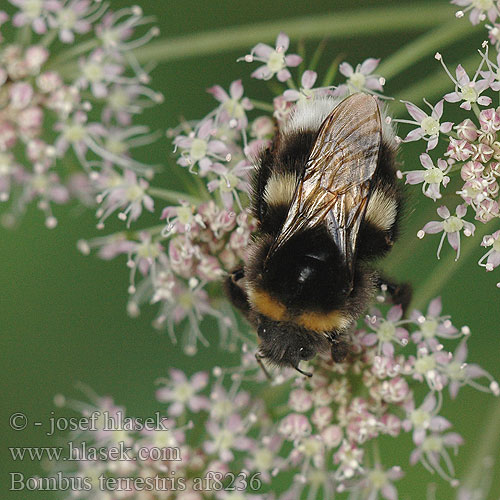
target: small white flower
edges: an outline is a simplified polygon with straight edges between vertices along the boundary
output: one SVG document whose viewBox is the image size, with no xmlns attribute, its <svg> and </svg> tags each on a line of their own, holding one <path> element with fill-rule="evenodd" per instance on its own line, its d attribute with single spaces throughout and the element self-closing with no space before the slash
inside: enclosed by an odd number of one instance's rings
<svg viewBox="0 0 500 500">
<path fill-rule="evenodd" d="M 417 170 L 405 172 L 402 174 L 406 176 L 406 184 L 417 184 L 423 182 L 422 189 L 423 194 L 435 201 L 441 197 L 440 190 L 441 183 L 445 188 L 450 179 L 446 174 L 450 171 L 451 167 L 444 159 L 438 159 L 437 163 L 437 167 L 433 164 L 432 160 L 427 153 L 420 154 L 420 161 L 425 170 Z"/>
<path fill-rule="evenodd" d="M 431 110 L 431 114 L 429 115 L 415 105 L 407 101 L 403 101 L 409 113 L 415 121 L 396 119 L 394 122 L 404 123 L 418 125 L 418 127 L 408 133 L 403 142 L 410 142 L 422 139 L 427 140 L 427 151 L 434 149 L 436 147 L 440 133 L 449 133 L 454 123 L 450 122 L 439 123 L 443 113 L 443 100 L 440 100 L 434 107 L 424 99 L 424 102 L 428 105 Z"/>
<path fill-rule="evenodd" d="M 285 55 L 290 41 L 288 36 L 284 33 L 280 32 L 276 40 L 276 45 L 274 49 L 267 44 L 259 43 L 252 49 L 250 54 L 240 59 L 249 62 L 257 61 L 265 63 L 254 71 L 251 76 L 258 79 L 269 80 L 275 75 L 279 81 L 284 82 L 292 77 L 287 67 L 296 67 L 302 62 L 302 58 L 295 54 Z"/>
<path fill-rule="evenodd" d="M 456 215 L 452 216 L 446 206 L 442 206 L 437 209 L 437 213 L 445 220 L 441 221 L 432 221 L 427 223 L 417 234 L 418 238 L 423 238 L 425 234 L 435 234 L 443 231 L 437 253 L 438 260 L 440 255 L 445 236 L 447 237 L 449 243 L 457 253 L 456 260 L 458 260 L 460 253 L 460 233 L 462 229 L 466 237 L 473 235 L 476 227 L 471 223 L 462 219 L 466 215 L 467 209 L 466 205 L 458 205 L 456 208 Z"/>
<path fill-rule="evenodd" d="M 500 229 L 491 235 L 484 236 L 481 246 L 486 247 L 491 247 L 483 257 L 479 260 L 478 264 L 483 267 L 485 267 L 486 271 L 491 271 L 500 265 Z"/>
<path fill-rule="evenodd" d="M 364 92 L 375 93 L 375 91 L 382 92 L 383 90 L 384 79 L 378 75 L 373 74 L 381 59 L 369 58 L 362 63 L 357 65 L 355 69 L 347 62 L 340 63 L 339 72 L 347 78 L 347 82 L 345 84 L 339 85 L 333 93 L 336 95 L 342 96 L 358 92 Z"/>
</svg>

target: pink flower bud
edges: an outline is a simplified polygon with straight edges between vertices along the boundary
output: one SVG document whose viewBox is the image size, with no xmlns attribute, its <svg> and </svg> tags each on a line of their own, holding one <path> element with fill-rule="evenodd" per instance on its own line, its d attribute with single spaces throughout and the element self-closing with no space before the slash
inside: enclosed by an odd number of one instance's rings
<svg viewBox="0 0 500 500">
<path fill-rule="evenodd" d="M 381 388 L 380 392 L 383 400 L 390 403 L 403 401 L 408 395 L 410 390 L 408 385 L 405 379 L 401 377 L 397 377 L 389 381 L 385 381 L 381 384 Z"/>
<path fill-rule="evenodd" d="M 382 416 L 381 421 L 384 427 L 384 433 L 388 434 L 394 437 L 398 436 L 401 430 L 401 421 L 396 415 L 390 414 L 386 414 Z"/>
<path fill-rule="evenodd" d="M 20 82 L 12 85 L 10 89 L 10 105 L 15 109 L 23 109 L 28 106 L 32 99 L 33 95 L 33 89 L 29 83 Z"/>
<path fill-rule="evenodd" d="M 333 397 L 332 396 L 331 391 L 329 391 L 327 387 L 320 387 L 314 391 L 313 394 L 314 403 L 319 406 L 324 406 L 329 404 L 333 401 Z"/>
<path fill-rule="evenodd" d="M 500 176 L 500 163 L 498 162 L 493 162 L 491 163 L 490 164 L 490 172 L 497 177 Z"/>
<path fill-rule="evenodd" d="M 317 429 L 323 429 L 332 421 L 333 417 L 333 412 L 331 408 L 327 406 L 323 406 L 315 409 L 311 418 L 312 422 L 319 428 Z"/>
<path fill-rule="evenodd" d="M 223 272 L 220 266 L 218 261 L 215 257 L 211 256 L 207 256 L 203 255 L 201 260 L 197 267 L 197 274 L 201 279 L 209 281 L 213 281 L 217 279 L 221 276 Z"/>
<path fill-rule="evenodd" d="M 469 119 L 467 119 L 462 122 L 456 126 L 457 133 L 459 138 L 467 141 L 472 142 L 476 140 L 478 136 L 477 130 L 475 124 Z"/>
<path fill-rule="evenodd" d="M 49 71 L 39 75 L 36 80 L 37 86 L 41 92 L 45 93 L 49 93 L 54 91 L 61 86 L 63 82 L 61 78 L 56 72 Z"/>
<path fill-rule="evenodd" d="M 472 180 L 478 178 L 484 170 L 484 165 L 477 161 L 469 161 L 462 166 L 461 172 L 461 176 L 464 181 Z"/>
<path fill-rule="evenodd" d="M 189 276 L 191 272 L 193 261 L 190 254 L 182 248 L 182 242 L 177 238 L 172 240 L 169 245 L 169 257 L 171 266 L 174 271 L 182 276 Z"/>
<path fill-rule="evenodd" d="M 321 435 L 324 441 L 325 445 L 329 448 L 336 448 L 341 442 L 343 438 L 343 433 L 341 428 L 337 425 L 331 425 L 326 428 L 322 430 Z"/>
<path fill-rule="evenodd" d="M 465 140 L 457 140 L 453 138 L 450 138 L 450 143 L 447 149 L 446 157 L 447 156 L 458 161 L 466 161 L 474 154 L 475 150 L 473 146 Z"/>
<path fill-rule="evenodd" d="M 43 113 L 41 109 L 36 106 L 32 106 L 20 112 L 18 118 L 18 125 L 19 129 L 23 134 L 28 135 L 33 135 L 37 134 L 41 127 L 43 122 Z"/>
<path fill-rule="evenodd" d="M 476 211 L 476 215 L 475 219 L 485 223 L 491 220 L 495 217 L 498 217 L 499 213 L 499 204 L 495 201 L 488 198 L 482 201 Z"/>
<path fill-rule="evenodd" d="M 493 133 L 500 129 L 500 115 L 495 109 L 491 108 L 480 112 L 479 119 L 481 130 L 486 133 Z"/>
<path fill-rule="evenodd" d="M 235 226 L 236 218 L 235 213 L 227 209 L 223 209 L 217 215 L 214 223 L 212 226 L 222 230 L 222 231 L 227 232 L 231 231 Z"/>
<path fill-rule="evenodd" d="M 28 68 L 31 72 L 38 71 L 41 66 L 47 61 L 49 54 L 46 48 L 41 46 L 31 46 L 26 50 L 25 55 L 25 60 Z"/>
<path fill-rule="evenodd" d="M 5 151 L 11 148 L 15 145 L 17 136 L 16 131 L 14 127 L 11 123 L 7 122 L 0 122 L 0 151 Z"/>
<path fill-rule="evenodd" d="M 288 440 L 292 441 L 299 438 L 307 436 L 311 433 L 311 426 L 306 416 L 298 414 L 290 414 L 284 418 L 281 422 L 279 426 L 279 432 Z"/>
<path fill-rule="evenodd" d="M 484 163 L 488 162 L 492 158 L 494 151 L 492 147 L 487 144 L 483 143 L 479 143 L 478 145 L 473 145 L 474 151 L 475 149 L 473 159 L 478 160 Z"/>
<path fill-rule="evenodd" d="M 307 412 L 312 406 L 312 398 L 309 392 L 303 389 L 296 389 L 291 392 L 289 398 L 289 404 L 291 408 L 295 411 L 300 412 Z"/>
</svg>

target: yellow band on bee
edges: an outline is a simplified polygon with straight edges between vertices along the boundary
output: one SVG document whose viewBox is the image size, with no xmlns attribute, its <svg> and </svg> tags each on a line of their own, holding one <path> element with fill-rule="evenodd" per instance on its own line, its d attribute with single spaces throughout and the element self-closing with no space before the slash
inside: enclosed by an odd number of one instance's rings
<svg viewBox="0 0 500 500">
<path fill-rule="evenodd" d="M 262 314 L 276 321 L 282 321 L 286 319 L 286 307 L 279 301 L 271 296 L 268 292 L 261 290 L 257 290 L 253 288 L 249 288 L 247 292 L 251 303 L 255 309 Z"/>
<path fill-rule="evenodd" d="M 350 318 L 345 315 L 342 311 L 334 310 L 328 313 L 306 312 L 300 315 L 295 321 L 298 324 L 309 330 L 317 332 L 327 332 L 337 330 L 341 330 L 347 327 L 350 322 Z"/>
</svg>

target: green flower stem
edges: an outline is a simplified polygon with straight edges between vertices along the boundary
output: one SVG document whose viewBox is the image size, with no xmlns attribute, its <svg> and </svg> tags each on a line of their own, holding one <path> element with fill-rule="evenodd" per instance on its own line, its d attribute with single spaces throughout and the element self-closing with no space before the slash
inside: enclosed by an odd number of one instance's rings
<svg viewBox="0 0 500 500">
<path fill-rule="evenodd" d="M 476 230 L 474 236 L 468 237 L 461 236 L 461 247 L 460 258 L 455 262 L 456 253 L 450 251 L 445 258 L 440 259 L 439 263 L 435 266 L 427 279 L 419 286 L 411 304 L 411 309 L 416 309 L 421 310 L 425 308 L 428 302 L 442 290 L 446 284 L 459 270 L 479 246 L 484 235 L 494 232 L 491 223 L 485 224 L 479 223 L 479 226 Z"/>
<path fill-rule="evenodd" d="M 58 33 L 56 29 L 54 29 L 47 32 L 40 41 L 39 44 L 47 48 L 49 47 L 56 38 Z"/>
<path fill-rule="evenodd" d="M 99 39 L 92 38 L 84 42 L 80 43 L 65 51 L 55 58 L 47 63 L 47 70 L 54 70 L 56 69 L 65 74 L 71 74 L 77 65 L 75 58 L 92 50 L 98 47 L 100 43 Z"/>
<path fill-rule="evenodd" d="M 268 103 L 268 102 L 251 99 L 251 102 L 254 107 L 254 108 L 258 109 L 262 111 L 270 112 L 274 112 L 274 108 L 273 105 Z"/>
<path fill-rule="evenodd" d="M 437 50 L 465 37 L 474 31 L 474 26 L 466 19 L 459 20 L 454 19 L 448 23 L 438 27 L 404 46 L 392 55 L 384 59 L 377 68 L 377 73 L 388 79 L 410 67 L 418 61 L 423 59 Z"/>
<path fill-rule="evenodd" d="M 313 56 L 307 69 L 309 69 L 313 71 L 315 71 L 318 63 L 326 47 L 327 43 L 327 39 L 323 39 L 318 45 L 317 49 L 315 51 Z"/>
<path fill-rule="evenodd" d="M 488 458 L 494 458 L 500 448 L 500 401 L 496 401 L 493 405 L 488 417 L 483 419 L 485 427 L 481 429 L 481 434 L 475 444 L 473 458 L 466 468 L 467 474 L 463 482 L 464 486 L 472 490 L 478 488 L 484 480 L 485 469 L 484 468 L 484 461 Z M 483 491 L 484 498 L 486 498 L 487 491 Z"/>
<path fill-rule="evenodd" d="M 31 44 L 32 34 L 32 30 L 30 25 L 26 25 L 21 28 L 21 29 L 17 31 L 16 40 L 19 45 L 27 46 Z"/>
<path fill-rule="evenodd" d="M 471 107 L 472 107 L 472 110 L 476 116 L 476 117 L 479 121 L 480 111 L 479 106 L 474 102 Z"/>
<path fill-rule="evenodd" d="M 159 224 L 161 225 L 156 225 L 148 228 L 147 231 L 151 236 L 155 236 L 161 233 L 165 227 L 167 225 L 165 224 Z M 134 231 L 132 234 L 133 239 L 140 239 L 140 236 L 142 231 Z M 126 232 L 125 232 L 127 234 L 131 234 Z"/>
<path fill-rule="evenodd" d="M 454 17 L 452 6 L 446 4 L 438 5 L 434 2 L 412 6 L 356 9 L 351 11 L 309 16 L 228 28 L 214 31 L 155 41 L 135 51 L 135 55 L 140 62 L 164 62 L 191 57 L 198 57 L 210 54 L 217 54 L 238 49 L 247 49 L 258 42 L 273 42 L 278 32 L 283 31 L 292 38 L 306 37 L 312 39 L 327 37 L 333 39 L 362 35 L 412 31 L 416 31 L 438 26 Z"/>
<path fill-rule="evenodd" d="M 340 61 L 344 58 L 344 54 L 339 54 L 332 62 L 329 67 L 322 82 L 322 86 L 325 87 L 330 87 L 332 84 L 335 77 L 336 76 Z"/>
<path fill-rule="evenodd" d="M 185 200 L 192 204 L 199 205 L 203 201 L 198 198 L 182 192 L 178 192 L 160 188 L 153 187 L 149 187 L 147 190 L 148 194 L 156 198 L 162 199 L 162 200 L 178 204 L 180 200 Z"/>
<path fill-rule="evenodd" d="M 303 72 L 308 68 L 305 67 L 306 59 L 306 53 L 305 40 L 302 38 L 298 41 L 297 46 L 297 54 L 302 58 L 302 62 L 300 64 L 298 68 L 298 74 L 302 76 Z"/>
<path fill-rule="evenodd" d="M 297 90 L 297 86 L 295 84 L 292 77 L 286 81 L 286 82 L 289 89 Z"/>
<path fill-rule="evenodd" d="M 186 178 L 188 193 L 190 192 L 202 202 L 212 200 L 211 195 L 205 182 L 201 179 L 200 175 L 191 175 L 187 180 Z M 194 179 L 194 187 L 192 187 Z"/>
</svg>

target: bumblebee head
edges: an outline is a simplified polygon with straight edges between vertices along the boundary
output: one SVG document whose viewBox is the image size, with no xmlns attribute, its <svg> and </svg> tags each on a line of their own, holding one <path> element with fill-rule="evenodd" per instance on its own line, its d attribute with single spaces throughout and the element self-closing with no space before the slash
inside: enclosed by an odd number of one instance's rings
<svg viewBox="0 0 500 500">
<path fill-rule="evenodd" d="M 259 315 L 257 321 L 257 330 L 260 340 L 258 357 L 267 359 L 271 363 L 279 367 L 290 366 L 306 376 L 312 376 L 312 374 L 304 371 L 299 368 L 299 362 L 312 359 L 319 352 L 328 348 L 328 341 L 314 332 L 310 332 L 299 326 L 290 322 L 276 321 L 269 318 L 264 315 Z"/>
</svg>

